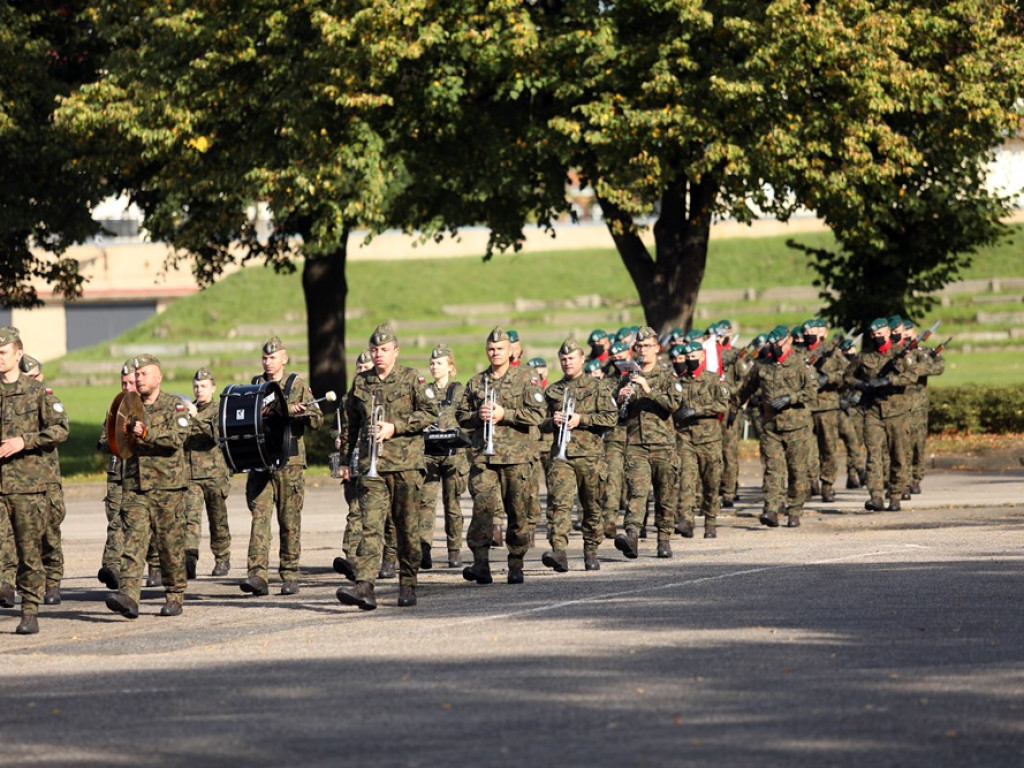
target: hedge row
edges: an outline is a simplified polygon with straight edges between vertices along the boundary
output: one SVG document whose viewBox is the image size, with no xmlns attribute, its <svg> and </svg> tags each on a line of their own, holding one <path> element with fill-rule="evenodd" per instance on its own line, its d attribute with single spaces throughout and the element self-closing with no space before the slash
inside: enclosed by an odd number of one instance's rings
<svg viewBox="0 0 1024 768">
<path fill-rule="evenodd" d="M 1024 385 L 998 386 L 971 385 L 962 387 L 930 389 L 929 432 L 934 433 L 951 432 L 989 433 L 996 434 L 1024 432 Z"/>
</svg>

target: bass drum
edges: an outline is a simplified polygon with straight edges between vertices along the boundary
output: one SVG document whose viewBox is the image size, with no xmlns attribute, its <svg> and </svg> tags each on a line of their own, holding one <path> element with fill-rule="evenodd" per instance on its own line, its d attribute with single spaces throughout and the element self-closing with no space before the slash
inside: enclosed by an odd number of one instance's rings
<svg viewBox="0 0 1024 768">
<path fill-rule="evenodd" d="M 287 463 L 290 440 L 289 420 L 286 400 L 279 384 L 273 381 L 250 385 L 228 385 L 221 394 L 219 408 L 220 444 L 228 465 L 233 472 L 274 471 Z"/>
</svg>

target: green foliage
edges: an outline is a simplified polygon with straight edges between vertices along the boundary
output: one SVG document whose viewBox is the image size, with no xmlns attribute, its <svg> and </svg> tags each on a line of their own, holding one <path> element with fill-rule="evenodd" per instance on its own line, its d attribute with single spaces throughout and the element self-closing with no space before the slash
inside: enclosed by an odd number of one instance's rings
<svg viewBox="0 0 1024 768">
<path fill-rule="evenodd" d="M 1024 433 L 1024 385 L 1018 384 L 1010 386 L 973 386 L 948 388 L 931 392 L 929 431 L 933 433 L 949 432 L 986 433 Z"/>
</svg>

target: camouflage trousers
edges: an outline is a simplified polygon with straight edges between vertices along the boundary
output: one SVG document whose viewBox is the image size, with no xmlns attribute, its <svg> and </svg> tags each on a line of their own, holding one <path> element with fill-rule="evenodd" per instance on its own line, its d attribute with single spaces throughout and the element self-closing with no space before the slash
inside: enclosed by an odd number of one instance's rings
<svg viewBox="0 0 1024 768">
<path fill-rule="evenodd" d="M 192 479 L 186 497 L 186 524 L 185 547 L 186 551 L 198 554 L 202 528 L 202 520 L 204 509 L 208 519 L 210 534 L 210 548 L 216 562 L 229 561 L 230 555 L 231 538 L 228 522 L 226 499 L 231 485 L 221 479 L 212 478 Z"/>
<path fill-rule="evenodd" d="M 531 498 L 539 495 L 536 483 L 534 464 L 530 462 L 504 465 L 489 465 L 481 461 L 471 464 L 469 476 L 469 488 L 473 501 L 473 512 L 467 535 L 467 543 L 477 561 L 488 561 L 494 519 L 504 511 L 507 519 L 505 540 L 508 551 L 508 566 L 513 567 L 522 567 L 523 559 L 531 544 Z"/>
<path fill-rule="evenodd" d="M 913 483 L 920 483 L 924 477 L 926 460 L 926 443 L 928 431 L 928 421 L 929 411 L 927 406 L 921 409 L 912 410 L 910 417 L 911 438 L 910 443 L 910 476 Z"/>
<path fill-rule="evenodd" d="M 722 440 L 721 445 L 722 461 L 721 484 L 721 494 L 732 497 L 736 496 L 738 489 L 739 461 L 739 444 L 742 431 L 742 415 L 731 405 L 721 423 Z"/>
<path fill-rule="evenodd" d="M 0 514 L 0 585 L 14 585 L 16 577 L 18 560 L 15 540 L 12 526 L 6 514 Z"/>
<path fill-rule="evenodd" d="M 392 472 L 380 472 L 379 477 L 358 479 L 359 507 L 362 517 L 362 532 L 356 551 L 355 565 L 357 580 L 374 584 L 380 567 L 386 520 L 391 519 L 395 528 L 397 561 L 399 565 L 399 583 L 403 586 L 415 586 L 421 561 L 420 532 L 421 498 L 423 471 L 417 469 Z"/>
<path fill-rule="evenodd" d="M 468 486 L 468 463 L 464 452 L 453 456 L 426 456 L 426 470 L 422 493 L 421 530 L 420 536 L 422 544 L 432 546 L 435 520 L 435 512 L 439 491 L 441 491 L 444 514 L 444 522 L 447 550 L 451 552 L 461 552 L 464 522 L 459 499 Z"/>
<path fill-rule="evenodd" d="M 571 512 L 575 498 L 578 492 L 581 504 L 581 527 L 585 552 L 596 552 L 604 538 L 604 489 L 606 474 L 603 456 L 562 459 L 552 459 L 546 477 L 549 502 L 547 519 L 548 537 L 553 550 L 565 550 L 568 546 L 569 533 L 571 529 Z"/>
<path fill-rule="evenodd" d="M 705 526 L 716 526 L 721 504 L 719 493 L 724 463 L 723 458 L 722 442 L 716 441 L 701 443 L 693 443 L 686 435 L 680 435 L 679 445 L 680 457 L 680 483 L 678 495 L 677 519 L 693 524 L 699 508 L 703 512 Z"/>
<path fill-rule="evenodd" d="M 102 557 L 102 566 L 116 570 L 120 569 L 124 540 L 121 517 L 122 484 L 108 481 L 106 485 L 106 494 L 104 498 L 105 513 L 107 520 L 106 539 Z M 148 564 L 154 568 L 159 566 L 159 557 L 152 542 L 146 558 Z"/>
<path fill-rule="evenodd" d="M 342 481 L 343 493 L 348 509 L 342 543 L 343 554 L 346 559 L 353 560 L 360 540 L 362 536 L 362 519 L 359 505 L 358 488 L 358 479 Z"/>
<path fill-rule="evenodd" d="M 864 439 L 867 451 L 867 487 L 871 498 L 883 498 L 883 491 L 887 489 L 889 498 L 900 497 L 909 484 L 910 428 L 910 413 L 888 418 L 882 418 L 869 411 L 865 416 Z"/>
<path fill-rule="evenodd" d="M 0 517 L 5 521 L 2 525 L 6 528 L 5 537 L 13 540 L 17 565 L 15 583 L 22 596 L 22 614 L 37 614 L 44 595 L 46 578 L 42 557 L 43 544 L 48 517 L 48 505 L 45 492 L 38 493 L 0 495 Z M 10 549 L 8 543 L 4 549 Z"/>
<path fill-rule="evenodd" d="M 627 501 L 624 496 L 625 481 L 624 467 L 625 445 L 622 441 L 605 442 L 605 462 L 607 477 L 604 498 L 604 523 L 613 525 L 617 522 L 619 511 L 625 509 Z"/>
<path fill-rule="evenodd" d="M 304 499 L 304 485 L 303 468 L 298 465 L 289 465 L 275 472 L 250 472 L 246 483 L 246 499 L 252 518 L 247 560 L 248 576 L 267 579 L 269 566 L 269 555 L 272 536 L 271 529 L 271 519 L 276 506 L 280 540 L 279 574 L 282 580 L 297 580 L 299 575 L 299 563 L 301 551 L 301 515 Z"/>
<path fill-rule="evenodd" d="M 162 489 L 143 492 L 125 489 L 122 496 L 121 515 L 124 544 L 120 566 L 120 593 L 139 603 L 142 576 L 151 542 L 155 545 L 158 556 L 163 586 L 168 600 L 182 602 L 186 586 L 184 535 L 185 517 L 185 489 Z"/>
<path fill-rule="evenodd" d="M 624 522 L 624 530 L 638 533 L 644 522 L 649 494 L 653 487 L 655 494 L 655 524 L 659 541 L 669 540 L 673 532 L 678 501 L 679 473 L 676 445 L 648 446 L 628 444 L 625 451 L 625 478 L 628 495 L 627 511 Z"/>
<path fill-rule="evenodd" d="M 61 527 L 66 515 L 66 510 L 61 483 L 50 483 L 47 488 L 46 494 L 47 502 L 47 522 L 42 547 L 42 555 L 47 587 L 59 587 L 64 573 L 64 562 L 61 538 Z"/>
<path fill-rule="evenodd" d="M 769 427 L 761 430 L 761 446 L 766 465 L 765 474 L 765 510 L 778 512 L 785 508 L 787 515 L 800 518 L 809 488 L 809 477 L 807 469 L 812 443 L 812 429 L 808 427 L 787 431 L 777 431 Z"/>
<path fill-rule="evenodd" d="M 813 431 L 820 462 L 818 474 L 810 479 L 820 479 L 823 484 L 834 486 L 838 469 L 837 450 L 839 441 L 838 426 L 838 410 L 813 411 Z"/>
<path fill-rule="evenodd" d="M 838 417 L 838 433 L 845 446 L 846 454 L 846 464 L 848 474 L 853 475 L 865 470 L 865 455 L 863 439 L 863 415 L 854 408 L 848 413 L 840 411 Z"/>
</svg>

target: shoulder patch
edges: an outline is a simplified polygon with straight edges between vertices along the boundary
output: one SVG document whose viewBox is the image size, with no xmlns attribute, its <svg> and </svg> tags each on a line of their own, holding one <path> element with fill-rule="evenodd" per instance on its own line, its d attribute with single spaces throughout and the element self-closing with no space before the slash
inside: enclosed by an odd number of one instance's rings
<svg viewBox="0 0 1024 768">
<path fill-rule="evenodd" d="M 53 391 L 52 389 L 47 387 L 46 389 L 45 387 L 45 394 L 48 395 L 53 395 Z"/>
<path fill-rule="evenodd" d="M 681 392 L 683 391 L 683 386 L 681 382 L 677 381 L 676 381 L 674 385 L 676 391 Z"/>
<path fill-rule="evenodd" d="M 544 401 L 544 397 L 542 393 L 538 391 L 534 393 L 534 398 L 536 402 L 541 403 Z"/>
<path fill-rule="evenodd" d="M 176 411 L 184 411 L 185 409 L 185 405 L 179 400 L 175 403 L 175 407 Z"/>
<path fill-rule="evenodd" d="M 61 402 L 57 401 L 59 402 L 54 403 L 53 408 L 53 410 L 59 413 L 63 413 L 64 412 L 64 408 Z"/>
<path fill-rule="evenodd" d="M 418 383 L 422 384 L 425 383 L 425 377 L 421 376 L 419 376 L 418 379 Z"/>
<path fill-rule="evenodd" d="M 184 416 L 180 416 L 177 420 L 178 425 L 182 427 L 187 427 L 188 425 L 188 421 Z"/>
<path fill-rule="evenodd" d="M 424 393 L 427 398 L 431 399 L 435 398 L 435 390 L 429 386 L 425 389 Z M 421 377 L 420 381 L 422 382 L 423 380 Z"/>
</svg>

